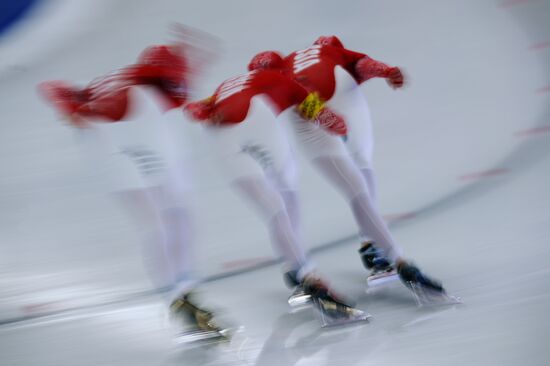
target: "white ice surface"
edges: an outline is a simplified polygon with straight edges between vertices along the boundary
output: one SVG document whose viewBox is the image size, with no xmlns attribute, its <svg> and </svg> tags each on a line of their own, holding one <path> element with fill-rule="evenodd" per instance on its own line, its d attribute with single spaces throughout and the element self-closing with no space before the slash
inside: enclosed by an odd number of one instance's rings
<svg viewBox="0 0 550 366">
<path fill-rule="evenodd" d="M 547 344 L 549 295 L 550 176 L 549 85 L 550 47 L 534 46 L 550 41 L 549 1 L 347 1 L 345 6 L 336 1 L 206 1 L 194 2 L 134 0 L 82 2 L 80 7 L 58 0 L 0 42 L 0 97 L 2 122 L 0 126 L 0 301 L 0 365 L 11 365 L 256 365 L 466 365 L 547 365 L 550 361 Z M 277 265 L 208 283 L 203 288 L 204 298 L 220 307 L 230 319 L 247 327 L 234 346 L 205 351 L 175 349 L 166 328 L 161 302 L 153 295 L 141 264 L 139 248 L 140 231 L 110 197 L 105 182 L 110 170 L 87 159 L 89 137 L 67 129 L 35 94 L 36 83 L 53 78 L 83 81 L 130 62 L 145 45 L 167 40 L 166 25 L 173 20 L 211 32 L 222 40 L 223 52 L 199 86 L 197 97 L 206 96 L 222 79 L 240 73 L 254 52 L 268 48 L 286 52 L 309 44 L 320 34 L 337 33 L 350 49 L 364 50 L 373 57 L 404 67 L 411 81 L 407 89 L 395 93 L 380 79 L 363 86 L 373 112 L 376 142 L 375 156 L 381 207 L 386 215 L 415 214 L 407 220 L 394 222 L 393 231 L 408 255 L 466 301 L 466 306 L 434 312 L 418 311 L 410 294 L 400 286 L 368 295 L 364 293 L 365 273 L 356 254 L 355 224 L 341 199 L 302 161 L 301 182 L 306 239 L 312 248 L 343 239 L 340 244 L 313 255 L 318 267 L 337 288 L 376 317 L 371 325 L 333 332 L 320 332 L 312 314 L 287 315 L 286 295 Z M 272 256 L 264 227 L 251 211 L 236 199 L 215 169 L 199 125 L 184 124 L 182 134 L 195 175 L 195 204 L 200 231 L 197 245 L 203 274 L 208 278 Z M 502 173 L 477 179 L 459 179 L 469 173 L 495 170 Z M 536 127 L 540 133 L 519 133 Z"/>
</svg>

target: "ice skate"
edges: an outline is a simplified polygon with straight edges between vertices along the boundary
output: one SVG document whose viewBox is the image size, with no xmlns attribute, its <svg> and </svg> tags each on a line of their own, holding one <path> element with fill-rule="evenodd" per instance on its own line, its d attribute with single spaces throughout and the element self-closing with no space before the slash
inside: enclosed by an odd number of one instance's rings
<svg viewBox="0 0 550 366">
<path fill-rule="evenodd" d="M 415 266 L 409 263 L 403 262 L 398 267 L 398 273 L 401 280 L 413 293 L 418 306 L 427 306 L 452 305 L 461 303 L 461 300 L 457 297 L 447 294 L 441 283 L 426 276 Z"/>
<path fill-rule="evenodd" d="M 301 282 L 305 293 L 310 295 L 313 307 L 318 316 L 323 328 L 342 325 L 358 323 L 367 321 L 371 318 L 370 314 L 355 308 L 347 304 L 338 297 L 333 294 L 329 289 L 319 278 L 309 275 Z"/>
<path fill-rule="evenodd" d="M 359 253 L 365 268 L 371 271 L 367 278 L 367 286 L 370 288 L 376 287 L 396 281 L 399 277 L 397 271 L 394 266 L 390 264 L 388 260 L 381 255 L 380 251 L 376 248 L 372 242 L 368 241 L 362 243 Z"/>
<path fill-rule="evenodd" d="M 291 312 L 296 312 L 310 307 L 312 303 L 311 295 L 307 294 L 304 289 L 302 285 L 297 279 L 295 271 L 290 271 L 284 274 L 284 278 L 286 285 L 290 288 L 294 290 L 288 299 L 288 303 L 291 310 Z"/>
<path fill-rule="evenodd" d="M 193 293 L 187 293 L 173 301 L 170 306 L 170 310 L 172 317 L 182 328 L 178 332 L 175 338 L 175 342 L 179 344 L 212 344 L 229 341 L 231 339 L 232 331 L 230 328 L 225 328 L 214 322 L 214 314 L 207 310 L 203 309 L 196 305 Z"/>
</svg>

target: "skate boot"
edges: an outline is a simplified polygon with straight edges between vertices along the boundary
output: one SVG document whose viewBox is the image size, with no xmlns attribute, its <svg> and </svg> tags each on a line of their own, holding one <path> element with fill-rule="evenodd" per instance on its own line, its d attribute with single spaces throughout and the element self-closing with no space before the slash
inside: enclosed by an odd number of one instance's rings
<svg viewBox="0 0 550 366">
<path fill-rule="evenodd" d="M 359 253 L 365 268 L 371 271 L 371 272 L 367 278 L 367 285 L 371 288 L 392 282 L 398 279 L 397 270 L 390 263 L 380 252 L 370 240 L 362 243 Z"/>
<path fill-rule="evenodd" d="M 398 273 L 401 280 L 413 293 L 418 306 L 451 305 L 461 303 L 460 299 L 451 295 L 448 295 L 440 282 L 429 277 L 424 274 L 415 266 L 406 262 L 403 262 L 398 265 Z"/>
<path fill-rule="evenodd" d="M 214 316 L 212 312 L 201 308 L 196 304 L 193 293 L 189 292 L 174 300 L 170 306 L 170 311 L 173 318 L 184 326 L 184 330 L 177 335 L 176 342 L 181 344 L 204 343 L 216 343 L 230 340 L 231 334 L 230 329 L 221 327 L 213 321 Z"/>
<path fill-rule="evenodd" d="M 288 299 L 288 303 L 291 309 L 291 312 L 296 312 L 309 307 L 312 302 L 310 295 L 306 293 L 302 285 L 298 280 L 296 271 L 288 271 L 284 275 L 285 284 L 290 288 L 294 290 Z"/>
<path fill-rule="evenodd" d="M 320 320 L 322 328 L 326 327 L 342 325 L 368 321 L 371 316 L 370 314 L 355 308 L 347 303 L 339 297 L 335 295 L 321 279 L 313 275 L 309 275 L 304 278 L 301 284 L 305 293 L 309 295 Z"/>
</svg>

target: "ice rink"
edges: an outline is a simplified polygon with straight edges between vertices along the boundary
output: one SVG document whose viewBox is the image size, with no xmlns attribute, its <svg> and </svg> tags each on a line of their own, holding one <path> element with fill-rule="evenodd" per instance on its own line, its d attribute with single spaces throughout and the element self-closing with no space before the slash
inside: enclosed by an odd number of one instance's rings
<svg viewBox="0 0 550 366">
<path fill-rule="evenodd" d="M 0 36 L 0 307 L 0 366 L 221 365 L 439 365 L 550 365 L 550 295 L 550 1 L 546 0 L 367 0 L 195 1 L 157 0 L 49 0 L 35 6 L 22 21 Z M 151 285 L 142 264 L 140 244 L 143 231 L 112 197 L 110 182 L 118 171 L 98 154 L 102 130 L 73 131 L 36 94 L 36 85 L 43 80 L 62 79 L 85 83 L 96 76 L 132 62 L 145 46 L 170 40 L 167 25 L 176 21 L 218 36 L 220 51 L 195 91 L 196 97 L 207 97 L 222 80 L 243 72 L 250 58 L 260 50 L 273 49 L 287 53 L 310 45 L 320 35 L 337 34 L 347 47 L 404 69 L 410 83 L 402 90 L 393 91 L 383 80 L 372 80 L 361 86 L 372 110 L 375 132 L 375 158 L 380 207 L 405 254 L 464 300 L 464 305 L 420 310 L 410 292 L 400 283 L 366 294 L 366 275 L 357 253 L 359 239 L 353 218 L 342 198 L 311 169 L 303 157 L 299 162 L 305 238 L 317 267 L 333 286 L 374 316 L 367 325 L 323 330 L 311 311 L 290 314 L 286 301 L 288 294 L 262 222 L 235 196 L 217 169 L 201 125 L 181 121 L 180 136 L 184 158 L 193 173 L 191 188 L 197 227 L 197 266 L 205 281 L 200 294 L 233 323 L 245 326 L 231 344 L 191 349 L 173 344 L 163 301 Z M 179 124 L 180 110 L 165 115 L 151 108 L 146 116 Z"/>
</svg>

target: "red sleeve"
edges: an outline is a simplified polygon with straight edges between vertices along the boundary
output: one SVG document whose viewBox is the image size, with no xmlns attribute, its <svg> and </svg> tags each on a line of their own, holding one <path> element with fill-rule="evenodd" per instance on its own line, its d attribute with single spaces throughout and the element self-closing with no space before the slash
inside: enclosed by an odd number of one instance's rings
<svg viewBox="0 0 550 366">
<path fill-rule="evenodd" d="M 273 82 L 267 86 L 269 90 L 267 92 L 279 107 L 279 113 L 290 107 L 300 104 L 308 95 L 308 91 L 301 85 L 293 79 L 282 73 L 276 72 Z"/>
<path fill-rule="evenodd" d="M 358 83 L 361 83 L 370 79 L 378 77 L 385 78 L 389 77 L 393 68 L 379 61 L 373 59 L 368 56 L 365 56 L 356 63 L 354 68 L 354 72 L 353 74 Z"/>
<path fill-rule="evenodd" d="M 294 80 L 288 79 L 291 84 L 290 86 L 292 90 L 292 94 L 294 99 L 294 103 L 296 104 L 300 104 L 307 96 L 308 95 L 308 91 L 302 86 Z"/>
<path fill-rule="evenodd" d="M 81 116 L 91 118 L 97 118 L 109 121 L 119 121 L 123 119 L 127 112 L 129 103 L 128 99 L 128 88 L 113 91 L 94 98 L 79 107 L 75 112 L 76 113 Z"/>
<path fill-rule="evenodd" d="M 126 81 L 129 85 L 147 85 L 155 87 L 165 98 L 165 109 L 170 109 L 179 107 L 187 101 L 188 97 L 188 88 L 186 82 L 185 73 L 184 69 L 177 67 L 174 68 L 163 65 L 147 64 L 138 64 L 125 67 L 120 73 L 122 79 Z"/>
<path fill-rule="evenodd" d="M 386 77 L 391 67 L 383 63 L 372 58 L 365 54 L 356 52 L 346 49 L 341 49 L 341 55 L 344 61 L 346 70 L 360 83 L 374 77 Z"/>
<path fill-rule="evenodd" d="M 343 65 L 345 69 L 353 75 L 355 76 L 355 66 L 357 62 L 361 59 L 367 55 L 365 54 L 353 51 L 346 49 L 340 49 L 340 54 L 342 58 L 344 65 Z"/>
</svg>

